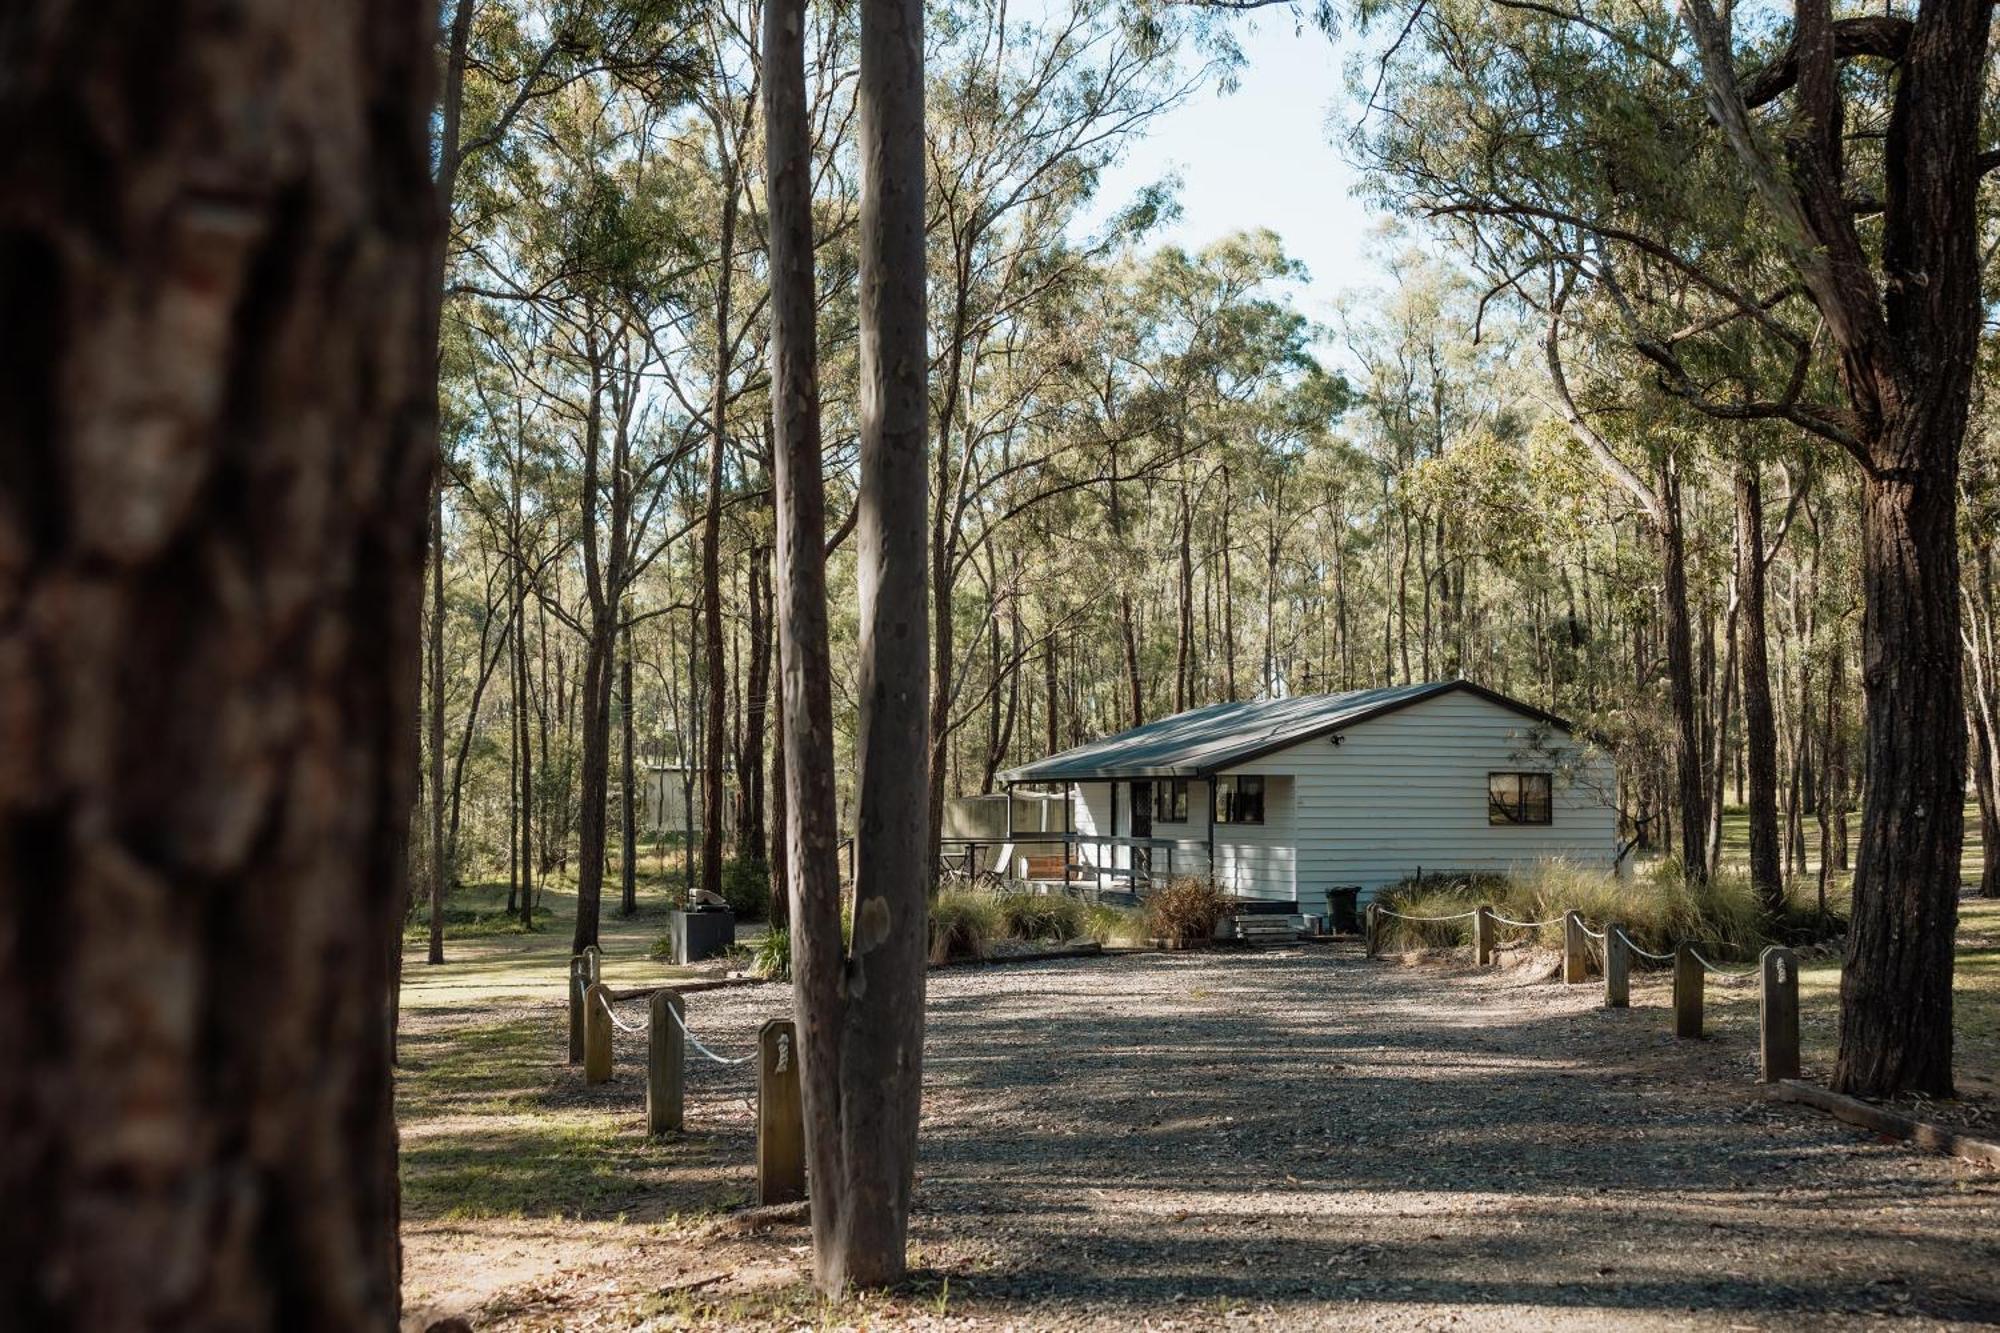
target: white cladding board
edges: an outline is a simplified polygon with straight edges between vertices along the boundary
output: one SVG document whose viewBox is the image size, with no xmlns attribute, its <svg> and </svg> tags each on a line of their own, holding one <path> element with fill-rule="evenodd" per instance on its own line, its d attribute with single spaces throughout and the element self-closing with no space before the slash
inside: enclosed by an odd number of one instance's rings
<svg viewBox="0 0 2000 1333">
<path fill-rule="evenodd" d="M 1292 777 L 1288 834 L 1296 854 L 1298 897 L 1303 911 L 1322 910 L 1328 887 L 1358 884 L 1365 902 L 1373 891 L 1415 874 L 1418 869 L 1517 871 L 1551 859 L 1609 868 L 1617 850 L 1614 775 L 1608 758 L 1594 752 L 1575 762 L 1580 747 L 1566 734 L 1466 692 L 1453 691 L 1351 727 L 1337 746 L 1329 736 L 1303 741 L 1228 771 Z M 1552 823 L 1545 826 L 1492 825 L 1487 820 L 1487 777 L 1493 771 L 1552 771 L 1557 755 L 1567 756 L 1571 780 L 1558 773 L 1553 784 Z"/>
</svg>

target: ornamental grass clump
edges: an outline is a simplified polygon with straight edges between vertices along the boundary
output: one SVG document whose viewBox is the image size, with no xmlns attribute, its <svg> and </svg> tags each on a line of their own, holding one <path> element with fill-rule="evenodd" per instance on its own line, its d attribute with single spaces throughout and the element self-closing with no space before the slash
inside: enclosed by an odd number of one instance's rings
<svg viewBox="0 0 2000 1333">
<path fill-rule="evenodd" d="M 1065 942 L 1082 934 L 1083 907 L 1077 900 L 1066 895 L 1018 892 L 1001 895 L 996 901 L 1003 932 L 1009 938 L 1025 941 Z"/>
<path fill-rule="evenodd" d="M 1219 921 L 1230 911 L 1228 900 L 1211 880 L 1195 877 L 1182 877 L 1174 880 L 1147 900 L 1145 905 L 1150 933 L 1171 948 L 1182 948 L 1212 939 Z"/>
<path fill-rule="evenodd" d="M 932 963 L 985 957 L 989 941 L 1003 934 L 1003 921 L 997 902 L 987 894 L 964 890 L 943 890 L 931 901 L 929 915 L 929 956 Z"/>
</svg>

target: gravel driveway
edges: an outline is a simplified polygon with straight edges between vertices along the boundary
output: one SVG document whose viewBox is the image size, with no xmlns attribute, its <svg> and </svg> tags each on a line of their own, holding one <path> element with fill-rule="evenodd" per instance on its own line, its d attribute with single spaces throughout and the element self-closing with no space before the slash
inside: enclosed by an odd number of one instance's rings
<svg viewBox="0 0 2000 1333">
<path fill-rule="evenodd" d="M 1631 1011 L 1602 1011 L 1596 990 L 1533 981 L 1534 969 L 1476 972 L 1457 964 L 1370 962 L 1346 945 L 1255 953 L 1150 955 L 934 972 L 931 977 L 925 1113 L 913 1240 L 919 1264 L 950 1281 L 944 1299 L 878 1308 L 869 1326 L 984 1328 L 1677 1328 L 1852 1327 L 1891 1315 L 1913 1327 L 1972 1326 L 2000 1318 L 2000 1173 L 1878 1142 L 1801 1107 L 1764 1103 L 1754 1089 L 1754 1031 L 1725 1027 L 1701 1044 L 1672 1041 L 1661 981 L 1636 978 Z M 758 1023 L 787 1009 L 788 988 L 766 986 L 689 996 L 689 1025 L 718 1049 L 747 1050 Z M 748 1168 L 750 1074 L 697 1063 L 687 1112 Z M 800 1232 L 759 1241 L 787 1272 L 804 1272 Z M 643 1057 L 639 1039 L 619 1035 L 619 1062 L 629 1070 Z"/>
</svg>

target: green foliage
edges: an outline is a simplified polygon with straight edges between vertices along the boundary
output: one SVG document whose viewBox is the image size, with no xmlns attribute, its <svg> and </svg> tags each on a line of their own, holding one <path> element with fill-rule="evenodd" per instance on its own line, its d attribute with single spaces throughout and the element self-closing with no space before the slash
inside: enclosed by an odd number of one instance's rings
<svg viewBox="0 0 2000 1333">
<path fill-rule="evenodd" d="M 1554 860 L 1520 876 L 1481 875 L 1447 880 L 1406 881 L 1386 889 L 1376 901 L 1386 908 L 1410 916 L 1454 916 L 1484 904 L 1515 920 L 1546 922 L 1575 909 L 1593 929 L 1615 919 L 1639 947 L 1664 954 L 1681 941 L 1694 941 L 1728 955 L 1746 957 L 1771 942 L 1795 943 L 1844 930 L 1844 914 L 1834 910 L 1824 928 L 1801 885 L 1779 921 L 1765 921 L 1750 881 L 1741 874 L 1725 873 L 1704 884 L 1691 883 L 1670 860 L 1624 879 Z M 1382 948 L 1393 950 L 1464 946 L 1472 941 L 1472 921 L 1412 922 L 1386 916 L 1383 920 Z M 1553 950 L 1563 946 L 1560 923 L 1528 931 L 1502 925 L 1497 937 L 1502 944 L 1530 941 Z"/>
<path fill-rule="evenodd" d="M 1074 898 L 1061 894 L 1009 893 L 995 900 L 1004 935 L 1017 940 L 1063 942 L 1080 936 L 1083 919 L 1082 905 Z"/>
<path fill-rule="evenodd" d="M 1003 934 L 1004 922 L 997 904 L 991 895 L 974 891 L 944 890 L 930 903 L 929 924 L 930 959 L 934 963 L 984 956 L 989 941 Z"/>
<path fill-rule="evenodd" d="M 1144 903 L 1150 933 L 1171 947 L 1182 947 L 1212 939 L 1217 925 L 1229 911 L 1229 901 L 1210 879 L 1190 876 L 1176 879 Z"/>
<path fill-rule="evenodd" d="M 791 941 L 789 931 L 781 927 L 772 927 L 751 946 L 748 968 L 754 975 L 771 980 L 789 979 L 791 971 Z"/>
<path fill-rule="evenodd" d="M 752 855 L 734 857 L 723 864 L 721 878 L 721 894 L 740 921 L 759 921 L 767 918 L 770 902 L 770 872 L 768 864 L 760 857 Z"/>
</svg>

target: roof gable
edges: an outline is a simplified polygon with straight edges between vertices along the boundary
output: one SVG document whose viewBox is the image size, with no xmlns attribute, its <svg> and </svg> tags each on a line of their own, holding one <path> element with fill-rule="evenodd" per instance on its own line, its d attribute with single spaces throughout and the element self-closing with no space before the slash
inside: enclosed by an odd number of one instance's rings
<svg viewBox="0 0 2000 1333">
<path fill-rule="evenodd" d="M 1461 690 L 1548 725 L 1570 730 L 1565 720 L 1466 680 L 1452 680 L 1329 694 L 1215 704 L 1182 712 L 999 774 L 1006 782 L 1057 781 L 1136 777 L 1201 777 L 1311 739 L 1336 732 L 1440 695 Z"/>
</svg>

